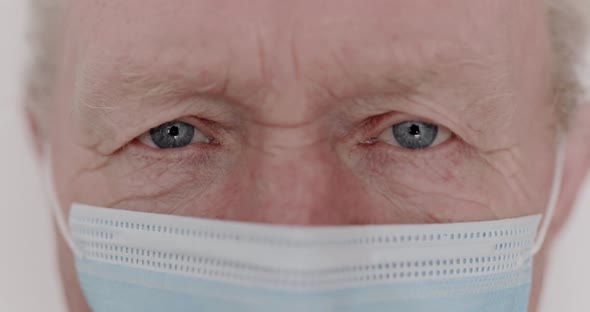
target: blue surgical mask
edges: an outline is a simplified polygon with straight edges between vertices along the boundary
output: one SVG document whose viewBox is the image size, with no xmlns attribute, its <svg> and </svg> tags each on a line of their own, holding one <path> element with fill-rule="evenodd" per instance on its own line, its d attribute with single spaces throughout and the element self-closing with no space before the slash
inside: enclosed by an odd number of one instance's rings
<svg viewBox="0 0 590 312">
<path fill-rule="evenodd" d="M 205 311 L 233 312 L 238 311 L 303 311 L 314 312 L 337 311 L 362 311 L 517 312 L 527 312 L 532 274 L 532 256 L 541 248 L 558 196 L 564 158 L 560 150 L 551 198 L 540 228 L 541 215 L 485 222 L 421 225 L 381 225 L 316 227 L 284 226 L 200 219 L 113 209 L 76 204 L 71 207 L 68 228 L 61 216 L 59 206 L 54 204 L 58 224 L 67 242 L 74 252 L 79 281 L 89 305 L 94 312 Z"/>
</svg>

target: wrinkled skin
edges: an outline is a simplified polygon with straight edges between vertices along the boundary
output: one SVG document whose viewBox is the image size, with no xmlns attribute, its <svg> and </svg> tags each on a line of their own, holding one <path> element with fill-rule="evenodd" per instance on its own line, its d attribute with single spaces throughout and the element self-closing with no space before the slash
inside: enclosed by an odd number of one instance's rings
<svg viewBox="0 0 590 312">
<path fill-rule="evenodd" d="M 72 202 L 131 210 L 230 220 L 312 225 L 430 223 L 494 220 L 544 212 L 554 172 L 556 118 L 551 79 L 552 64 L 546 16 L 542 1 L 401 0 L 375 1 L 331 0 L 320 1 L 130 0 L 69 0 L 60 71 L 52 106 L 50 141 L 57 192 L 66 216 Z M 566 179 L 553 232 L 563 222 L 587 165 L 581 127 L 574 125 L 566 136 L 568 147 Z M 148 130 L 173 119 L 189 122 L 213 142 L 200 142 L 178 149 L 160 150 L 138 139 Z M 398 145 L 391 134 L 391 126 L 407 120 L 428 121 L 453 134 L 436 146 L 414 151 Z M 88 311 L 73 268 L 71 254 L 60 239 L 60 262 L 70 311 Z M 535 310 L 547 248 L 538 256 L 531 310 Z"/>
</svg>

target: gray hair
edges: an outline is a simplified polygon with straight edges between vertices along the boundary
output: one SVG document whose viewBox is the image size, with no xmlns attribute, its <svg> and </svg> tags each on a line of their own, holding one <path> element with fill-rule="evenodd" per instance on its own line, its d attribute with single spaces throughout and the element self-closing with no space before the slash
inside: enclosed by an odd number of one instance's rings
<svg viewBox="0 0 590 312">
<path fill-rule="evenodd" d="M 54 84 L 57 79 L 59 54 L 60 38 L 62 31 L 61 18 L 64 11 L 63 6 L 65 1 L 61 0 L 29 0 L 31 12 L 31 24 L 28 37 L 31 47 L 31 60 L 29 64 L 28 73 L 25 86 L 25 103 L 27 111 L 33 115 L 32 117 L 39 121 L 39 131 L 42 136 L 46 134 L 46 125 L 42 117 L 45 116 L 50 108 L 48 104 L 53 96 Z"/>
<path fill-rule="evenodd" d="M 567 129 L 568 123 L 576 108 L 588 102 L 590 93 L 590 50 L 588 45 L 590 38 L 590 3 L 586 0 L 544 0 L 547 4 L 554 58 L 554 71 L 553 75 L 554 85 L 554 92 L 556 100 L 558 117 L 562 128 Z"/>
<path fill-rule="evenodd" d="M 554 56 L 554 86 L 557 105 L 558 118 L 562 127 L 567 128 L 569 117 L 573 115 L 573 111 L 583 102 L 587 102 L 590 89 L 590 69 L 590 51 L 586 45 L 590 35 L 590 2 L 586 0 L 544 0 L 547 4 L 550 29 L 552 33 Z M 53 96 L 54 83 L 57 79 L 59 55 L 62 31 L 58 31 L 61 26 L 64 0 L 31 0 L 32 18 L 33 23 L 29 33 L 33 51 L 33 58 L 30 64 L 29 75 L 26 85 L 26 101 L 27 110 L 32 113 L 33 117 L 43 122 L 41 117 L 47 113 L 48 105 L 41 105 Z M 42 133 L 45 133 L 44 125 L 40 123 Z"/>
</svg>

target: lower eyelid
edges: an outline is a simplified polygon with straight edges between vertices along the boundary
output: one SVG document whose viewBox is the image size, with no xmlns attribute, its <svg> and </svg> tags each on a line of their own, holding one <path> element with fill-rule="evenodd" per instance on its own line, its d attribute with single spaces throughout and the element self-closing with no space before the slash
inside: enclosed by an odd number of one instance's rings
<svg viewBox="0 0 590 312">
<path fill-rule="evenodd" d="M 388 175 L 397 170 L 409 170 L 414 173 L 423 177 L 437 168 L 445 168 L 451 170 L 459 166 L 466 161 L 469 161 L 472 155 L 470 146 L 464 143 L 460 138 L 453 136 L 452 138 L 434 147 L 424 150 L 414 150 L 393 146 L 387 143 L 381 142 L 369 145 L 358 145 L 355 159 L 358 159 L 360 165 L 367 170 L 377 175 Z"/>
<path fill-rule="evenodd" d="M 155 162 L 174 162 L 192 160 L 192 162 L 204 163 L 211 158 L 212 152 L 219 150 L 220 145 L 206 144 L 191 144 L 181 148 L 169 149 L 160 149 L 157 147 L 154 148 L 139 142 L 139 137 L 128 144 L 125 149 L 120 152 L 128 152 L 133 157 L 134 157 Z"/>
<path fill-rule="evenodd" d="M 462 142 L 457 136 L 452 135 L 444 141 L 437 144 L 437 145 L 422 149 L 410 149 L 394 145 L 380 141 L 375 142 L 371 144 L 363 144 L 360 146 L 364 146 L 369 150 L 374 149 L 374 152 L 383 155 L 389 155 L 384 157 L 393 159 L 405 155 L 411 157 L 424 156 L 430 158 L 444 157 L 449 151 L 455 148 L 458 148 Z"/>
</svg>

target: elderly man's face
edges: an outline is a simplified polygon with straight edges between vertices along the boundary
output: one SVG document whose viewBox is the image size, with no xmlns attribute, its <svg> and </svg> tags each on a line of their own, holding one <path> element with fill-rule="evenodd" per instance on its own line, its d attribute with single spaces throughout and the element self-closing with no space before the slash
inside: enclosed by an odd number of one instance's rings
<svg viewBox="0 0 590 312">
<path fill-rule="evenodd" d="M 451 222 L 491 220 L 541 213 L 545 207 L 553 175 L 555 116 L 551 87 L 550 53 L 544 8 L 540 1 L 354 1 L 228 1 L 70 0 L 62 68 L 50 135 L 59 197 L 65 209 L 73 202 L 123 209 L 198 217 L 285 224 L 382 224 Z M 66 277 L 72 269 L 64 262 Z"/>
</svg>

